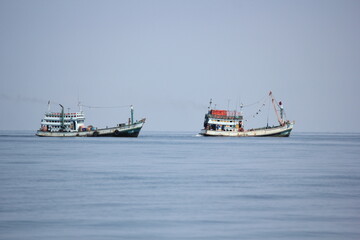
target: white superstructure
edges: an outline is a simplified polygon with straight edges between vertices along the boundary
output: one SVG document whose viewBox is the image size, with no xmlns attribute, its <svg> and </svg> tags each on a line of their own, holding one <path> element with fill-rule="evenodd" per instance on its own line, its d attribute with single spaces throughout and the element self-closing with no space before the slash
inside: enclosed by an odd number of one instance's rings
<svg viewBox="0 0 360 240">
<path fill-rule="evenodd" d="M 83 112 L 79 112 L 69 113 L 49 112 L 45 113 L 45 117 L 41 120 L 41 131 L 57 132 L 61 131 L 66 132 L 74 132 L 79 130 L 80 129 L 85 128 L 84 122 L 85 120 L 85 116 Z"/>
</svg>

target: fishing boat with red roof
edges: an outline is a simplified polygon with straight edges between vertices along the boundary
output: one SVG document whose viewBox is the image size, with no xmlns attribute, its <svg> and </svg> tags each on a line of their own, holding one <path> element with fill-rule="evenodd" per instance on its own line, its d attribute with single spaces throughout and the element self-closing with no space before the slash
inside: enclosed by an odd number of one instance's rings
<svg viewBox="0 0 360 240">
<path fill-rule="evenodd" d="M 271 91 L 269 95 L 276 114 L 279 125 L 273 126 L 268 126 L 260 128 L 245 129 L 244 122 L 244 118 L 242 112 L 223 110 L 218 110 L 212 109 L 212 100 L 210 100 L 210 105 L 208 109 L 208 112 L 205 116 L 204 125 L 204 129 L 201 130 L 200 135 L 207 136 L 216 136 L 239 137 L 265 137 L 269 136 L 278 137 L 289 137 L 295 123 L 294 121 L 289 121 L 284 118 L 285 114 L 282 102 L 277 102 L 273 95 Z"/>
</svg>

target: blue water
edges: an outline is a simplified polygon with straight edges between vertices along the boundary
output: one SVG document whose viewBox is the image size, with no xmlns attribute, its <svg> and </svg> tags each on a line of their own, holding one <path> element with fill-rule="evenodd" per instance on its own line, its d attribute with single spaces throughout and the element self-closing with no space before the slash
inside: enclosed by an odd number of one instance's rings
<svg viewBox="0 0 360 240">
<path fill-rule="evenodd" d="M 37 239 L 179 239 L 360 239 L 360 134 L 341 134 L 295 133 L 289 138 L 209 138 L 196 136 L 196 133 L 142 132 L 138 139 L 114 138 L 39 138 L 28 132 L 0 131 L 0 239 Z"/>
</svg>

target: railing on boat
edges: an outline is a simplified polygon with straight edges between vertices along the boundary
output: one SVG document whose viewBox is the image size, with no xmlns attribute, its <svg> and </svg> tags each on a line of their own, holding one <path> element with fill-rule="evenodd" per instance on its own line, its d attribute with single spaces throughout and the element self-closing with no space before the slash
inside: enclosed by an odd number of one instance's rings
<svg viewBox="0 0 360 240">
<path fill-rule="evenodd" d="M 243 120 L 243 116 L 225 116 L 221 115 L 207 114 L 208 118 L 224 119 L 240 120 Z"/>
</svg>

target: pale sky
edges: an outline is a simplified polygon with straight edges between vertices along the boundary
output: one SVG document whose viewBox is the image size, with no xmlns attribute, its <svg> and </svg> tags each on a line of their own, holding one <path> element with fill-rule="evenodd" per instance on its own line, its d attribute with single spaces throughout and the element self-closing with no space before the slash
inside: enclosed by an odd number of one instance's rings
<svg viewBox="0 0 360 240">
<path fill-rule="evenodd" d="M 26 130 L 38 129 L 49 99 L 53 102 L 52 111 L 61 110 L 56 103 L 60 103 L 73 111 L 77 110 L 78 97 L 85 105 L 104 106 L 135 105 L 135 118 L 147 117 L 147 122 L 143 130 L 154 131 L 193 131 L 197 133 L 202 127 L 209 100 L 212 98 L 218 109 L 238 109 L 239 103 L 248 104 L 256 102 L 272 91 L 278 101 L 283 101 L 288 119 L 297 121 L 293 131 L 302 132 L 360 132 L 359 118 L 360 62 L 360 1 L 332 0 L 272 1 L 189 0 L 181 1 L 119 1 L 81 1 L 77 0 L 63 1 L 0 0 L 0 129 L 7 130 L 19 129 Z M 85 109 L 86 123 L 101 127 L 126 121 L 129 116 L 129 108 L 116 109 Z M 249 127 L 261 127 L 266 125 L 268 106 L 256 118 L 252 117 L 260 105 L 243 109 Z M 274 113 L 271 108 L 270 119 L 274 119 Z"/>
</svg>

